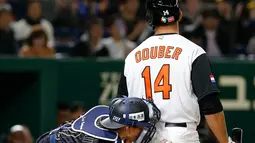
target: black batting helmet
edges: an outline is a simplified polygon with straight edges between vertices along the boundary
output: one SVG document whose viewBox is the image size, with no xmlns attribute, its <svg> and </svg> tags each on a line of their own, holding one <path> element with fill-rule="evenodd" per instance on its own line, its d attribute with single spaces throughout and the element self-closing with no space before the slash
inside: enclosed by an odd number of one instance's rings
<svg viewBox="0 0 255 143">
<path fill-rule="evenodd" d="M 154 135 L 156 131 L 155 124 L 159 121 L 161 114 L 160 116 L 160 111 L 153 102 L 143 99 L 132 97 L 128 98 L 127 97 L 123 98 L 117 98 L 112 101 L 109 107 L 109 117 L 101 121 L 101 125 L 109 129 L 118 129 L 125 126 L 133 126 L 144 127 L 144 129 L 137 140 L 136 143 L 147 143 L 151 140 Z"/>
<path fill-rule="evenodd" d="M 152 26 L 154 29 L 155 27 L 156 26 L 167 25 L 174 22 L 179 21 L 181 13 L 178 0 L 147 0 L 146 5 L 147 15 L 146 13 L 147 20 L 150 26 Z"/>
</svg>

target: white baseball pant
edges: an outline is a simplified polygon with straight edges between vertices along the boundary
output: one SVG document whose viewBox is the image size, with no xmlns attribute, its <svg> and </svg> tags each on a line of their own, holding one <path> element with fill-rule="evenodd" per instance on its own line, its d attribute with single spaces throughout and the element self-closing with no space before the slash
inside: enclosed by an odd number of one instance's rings
<svg viewBox="0 0 255 143">
<path fill-rule="evenodd" d="M 200 143 L 199 138 L 198 132 L 196 131 L 197 125 L 194 123 L 187 123 L 187 127 L 165 127 L 165 123 L 161 122 L 160 122 L 156 124 L 157 131 L 154 136 L 151 142 L 152 143 Z"/>
</svg>

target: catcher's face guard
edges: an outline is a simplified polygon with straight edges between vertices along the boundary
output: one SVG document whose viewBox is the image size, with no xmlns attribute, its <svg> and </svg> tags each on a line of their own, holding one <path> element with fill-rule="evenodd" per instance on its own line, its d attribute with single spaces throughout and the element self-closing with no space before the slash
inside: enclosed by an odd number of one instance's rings
<svg viewBox="0 0 255 143">
<path fill-rule="evenodd" d="M 153 127 L 146 129 L 143 130 L 139 137 L 136 141 L 136 143 L 149 143 L 155 134 L 156 132 L 156 128 L 154 125 Z"/>
<path fill-rule="evenodd" d="M 156 123 L 160 120 L 161 114 L 160 110 L 159 110 L 153 102 L 153 101 L 148 100 L 144 99 L 145 103 L 146 102 L 150 109 L 151 114 L 150 121 L 149 120 L 150 127 L 146 128 L 144 128 L 144 129 L 137 140 L 136 143 L 149 143 L 152 139 L 156 132 L 156 126 L 155 128 Z"/>
</svg>

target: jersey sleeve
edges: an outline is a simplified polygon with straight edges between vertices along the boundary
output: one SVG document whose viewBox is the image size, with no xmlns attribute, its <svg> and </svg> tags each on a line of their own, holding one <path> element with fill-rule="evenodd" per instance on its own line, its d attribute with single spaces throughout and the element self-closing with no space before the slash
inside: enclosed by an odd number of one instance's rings
<svg viewBox="0 0 255 143">
<path fill-rule="evenodd" d="M 121 76 L 118 88 L 117 97 L 122 97 L 124 94 L 124 96 L 128 96 L 128 91 L 127 87 L 126 78 L 123 72 L 121 75 Z"/>
<path fill-rule="evenodd" d="M 216 81 L 212 73 L 211 66 L 209 59 L 205 53 L 200 55 L 192 62 L 191 78 L 193 90 L 195 94 L 198 98 L 198 100 L 202 99 L 204 97 L 213 93 L 217 93 L 220 92 L 216 84 Z"/>
</svg>

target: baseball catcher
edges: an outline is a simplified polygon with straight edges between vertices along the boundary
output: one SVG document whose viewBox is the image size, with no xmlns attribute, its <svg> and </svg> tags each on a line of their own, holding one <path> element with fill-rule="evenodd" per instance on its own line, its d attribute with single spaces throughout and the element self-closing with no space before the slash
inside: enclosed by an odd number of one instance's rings
<svg viewBox="0 0 255 143">
<path fill-rule="evenodd" d="M 156 131 L 155 124 L 159 121 L 160 117 L 160 112 L 158 108 L 150 101 L 142 99 L 136 98 L 115 98 L 111 103 L 109 107 L 102 105 L 97 106 L 91 109 L 86 113 L 74 121 L 67 123 L 51 131 L 46 133 L 40 137 L 37 141 L 37 143 L 121 143 L 123 139 L 131 142 L 142 143 L 148 143 L 154 135 Z"/>
</svg>

